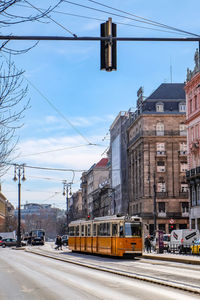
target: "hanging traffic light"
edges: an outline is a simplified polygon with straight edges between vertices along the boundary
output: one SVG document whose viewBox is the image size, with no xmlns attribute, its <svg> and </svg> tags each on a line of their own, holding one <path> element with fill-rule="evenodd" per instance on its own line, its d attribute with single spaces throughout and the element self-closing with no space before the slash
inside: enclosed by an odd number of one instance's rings
<svg viewBox="0 0 200 300">
<path fill-rule="evenodd" d="M 117 33 L 117 29 L 116 24 L 112 23 L 112 18 L 109 18 L 107 22 L 101 24 L 101 37 L 108 37 L 111 39 L 107 40 L 101 40 L 101 65 L 100 69 L 108 71 L 117 70 L 117 45 L 116 40 L 112 40 L 112 37 L 116 37 Z"/>
</svg>

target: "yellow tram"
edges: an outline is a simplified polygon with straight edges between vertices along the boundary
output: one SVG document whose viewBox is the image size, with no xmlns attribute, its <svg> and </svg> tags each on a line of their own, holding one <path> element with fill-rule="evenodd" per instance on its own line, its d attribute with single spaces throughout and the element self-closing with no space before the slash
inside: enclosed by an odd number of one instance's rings
<svg viewBox="0 0 200 300">
<path fill-rule="evenodd" d="M 124 255 L 138 256 L 142 255 L 142 221 L 140 217 L 134 216 L 110 216 L 94 218 L 94 220 L 86 220 L 88 221 L 80 220 L 74 221 L 69 224 L 69 239 L 68 241 L 69 249 L 73 251 L 115 256 L 126 256 Z"/>
</svg>

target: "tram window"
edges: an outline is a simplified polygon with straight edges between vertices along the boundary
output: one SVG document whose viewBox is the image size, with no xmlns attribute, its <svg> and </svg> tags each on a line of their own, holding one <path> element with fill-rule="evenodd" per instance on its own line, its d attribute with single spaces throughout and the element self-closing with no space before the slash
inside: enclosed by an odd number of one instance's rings
<svg viewBox="0 0 200 300">
<path fill-rule="evenodd" d="M 118 224 L 112 224 L 112 236 L 117 236 L 118 234 L 118 229 L 117 231 Z"/>
<path fill-rule="evenodd" d="M 107 223 L 107 236 L 110 236 L 110 223 Z"/>
<path fill-rule="evenodd" d="M 97 231 L 96 230 L 97 225 L 95 224 L 93 224 L 93 236 L 96 236 Z"/>
<path fill-rule="evenodd" d="M 81 236 L 84 236 L 84 225 L 81 225 Z"/>
<path fill-rule="evenodd" d="M 99 236 L 103 236 L 103 228 L 104 224 L 102 223 L 100 224 L 99 225 Z"/>
<path fill-rule="evenodd" d="M 119 232 L 120 233 L 120 237 L 123 237 L 124 233 L 123 230 L 123 226 L 121 224 Z"/>
<path fill-rule="evenodd" d="M 141 223 L 125 223 L 125 236 L 141 236 Z"/>
<path fill-rule="evenodd" d="M 70 236 L 74 236 L 74 227 L 72 226 L 70 227 L 69 228 L 69 234 Z"/>
<path fill-rule="evenodd" d="M 76 226 L 76 236 L 79 236 L 79 226 Z"/>
<path fill-rule="evenodd" d="M 91 226 L 92 225 L 88 224 L 88 232 L 87 236 L 90 236 L 91 234 Z"/>
</svg>

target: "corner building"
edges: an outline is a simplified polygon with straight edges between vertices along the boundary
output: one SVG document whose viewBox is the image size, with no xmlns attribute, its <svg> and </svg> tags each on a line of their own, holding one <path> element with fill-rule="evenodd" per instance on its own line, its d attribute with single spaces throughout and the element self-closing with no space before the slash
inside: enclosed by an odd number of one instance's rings
<svg viewBox="0 0 200 300">
<path fill-rule="evenodd" d="M 167 233 L 174 229 L 181 229 L 188 228 L 189 218 L 189 208 L 188 191 L 185 173 L 187 169 L 187 145 L 186 136 L 185 113 L 186 109 L 185 98 L 184 84 L 180 83 L 176 84 L 161 84 L 149 97 L 144 100 L 142 87 L 138 92 L 137 109 L 134 114 L 132 123 L 128 129 L 128 148 L 127 153 L 128 157 L 129 199 L 129 214 L 134 215 L 136 214 L 143 218 L 144 228 L 144 234 L 153 234 L 155 221 L 154 214 L 156 217 L 156 229 L 162 230 Z"/>
<path fill-rule="evenodd" d="M 186 172 L 186 176 L 189 184 L 190 196 L 190 228 L 200 230 L 200 77 L 199 56 L 199 52 L 197 48 L 194 56 L 195 66 L 193 72 L 188 69 L 187 74 L 187 79 L 185 87 L 187 107 L 187 114 L 186 121 L 187 127 L 188 157 L 188 171 Z"/>
</svg>

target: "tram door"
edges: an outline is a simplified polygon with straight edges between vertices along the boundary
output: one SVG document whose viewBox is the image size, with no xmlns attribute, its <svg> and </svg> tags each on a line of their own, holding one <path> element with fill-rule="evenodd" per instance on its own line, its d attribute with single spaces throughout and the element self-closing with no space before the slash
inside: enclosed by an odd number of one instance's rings
<svg viewBox="0 0 200 300">
<path fill-rule="evenodd" d="M 112 229 L 111 236 L 112 234 L 111 239 L 111 251 L 113 255 L 116 255 L 117 251 L 116 246 L 117 248 L 117 243 L 116 239 L 117 241 L 118 231 L 118 225 L 117 223 L 113 223 L 112 225 Z"/>
</svg>

